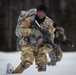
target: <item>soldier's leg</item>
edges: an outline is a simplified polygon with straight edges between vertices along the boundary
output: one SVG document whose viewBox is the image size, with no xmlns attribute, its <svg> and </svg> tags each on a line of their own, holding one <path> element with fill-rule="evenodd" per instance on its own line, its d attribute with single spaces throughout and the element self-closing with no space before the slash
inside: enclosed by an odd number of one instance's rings
<svg viewBox="0 0 76 75">
<path fill-rule="evenodd" d="M 48 65 L 52 65 L 52 66 L 56 65 L 57 60 L 55 59 L 57 58 L 54 50 L 53 50 L 48 53 L 51 60 L 50 61 L 48 64 Z"/>
<path fill-rule="evenodd" d="M 50 58 L 51 58 L 51 60 L 48 64 L 48 65 L 52 65 L 52 66 L 56 65 L 56 63 L 62 59 L 62 51 L 59 45 L 56 46 L 57 48 L 53 50 L 48 53 Z"/>
<path fill-rule="evenodd" d="M 47 55 L 46 57 L 47 50 L 48 50 L 50 49 L 46 46 L 42 46 L 44 47 L 40 47 L 38 50 L 38 52 L 35 58 L 36 59 L 36 63 L 38 66 L 38 71 L 46 71 L 46 66 L 48 62 Z"/>
<path fill-rule="evenodd" d="M 21 58 L 22 62 L 20 64 L 13 72 L 14 73 L 21 73 L 31 65 L 32 65 L 34 60 L 34 56 L 33 49 L 30 47 L 22 46 L 24 47 L 21 47 L 22 52 L 21 56 L 22 54 Z"/>
<path fill-rule="evenodd" d="M 21 73 L 31 65 L 31 63 L 27 62 L 24 63 L 24 65 L 22 61 L 17 68 L 12 72 L 13 74 L 17 73 Z"/>
<path fill-rule="evenodd" d="M 58 46 L 56 52 L 56 60 L 59 61 L 61 60 L 63 55 L 62 56 L 62 51 L 60 47 L 61 46 Z"/>
<path fill-rule="evenodd" d="M 43 54 L 37 54 L 37 56 L 35 57 L 38 70 L 39 71 L 46 71 L 46 67 L 47 63 L 48 62 L 47 57 L 45 53 L 41 53 Z"/>
</svg>

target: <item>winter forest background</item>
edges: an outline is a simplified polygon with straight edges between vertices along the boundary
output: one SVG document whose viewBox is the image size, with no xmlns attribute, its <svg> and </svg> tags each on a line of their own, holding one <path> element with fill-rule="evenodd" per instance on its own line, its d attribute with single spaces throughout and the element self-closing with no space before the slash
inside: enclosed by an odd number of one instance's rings
<svg viewBox="0 0 76 75">
<path fill-rule="evenodd" d="M 54 20 L 57 25 L 60 26 L 64 27 L 65 31 L 65 33 L 68 39 L 75 45 L 76 45 L 76 0 L 0 0 L 0 50 L 2 51 L 6 51 L 7 49 L 8 53 L 10 51 L 16 51 L 17 45 L 17 38 L 15 34 L 15 28 L 17 24 L 17 20 L 21 10 L 26 10 L 37 7 L 39 5 L 42 3 L 44 3 L 48 8 L 47 16 L 48 16 L 53 20 Z M 76 47 L 72 48 L 69 44 L 65 46 L 61 46 L 63 51 L 76 51 Z"/>
</svg>

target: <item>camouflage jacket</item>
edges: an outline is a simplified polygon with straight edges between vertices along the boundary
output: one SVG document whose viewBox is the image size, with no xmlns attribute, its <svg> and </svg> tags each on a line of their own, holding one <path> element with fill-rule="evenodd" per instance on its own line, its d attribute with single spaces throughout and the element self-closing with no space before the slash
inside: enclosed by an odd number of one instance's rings
<svg viewBox="0 0 76 75">
<path fill-rule="evenodd" d="M 33 22 L 35 17 L 35 13 L 34 15 L 30 15 L 32 16 L 25 18 L 27 19 L 23 19 L 19 21 L 17 22 L 19 22 L 16 28 L 16 34 L 18 38 L 22 38 L 20 40 L 20 45 L 25 45 L 26 43 L 27 42 L 23 39 L 26 37 L 30 35 L 30 34 L 34 34 L 36 37 L 41 36 L 42 36 L 41 32 L 39 30 L 35 29 L 31 29 L 29 28 L 32 21 Z M 45 20 L 41 25 L 40 24 L 41 28 L 45 28 L 48 29 L 48 30 L 50 34 L 50 38 L 53 42 L 54 38 L 53 25 L 54 22 L 52 20 L 46 16 Z"/>
</svg>

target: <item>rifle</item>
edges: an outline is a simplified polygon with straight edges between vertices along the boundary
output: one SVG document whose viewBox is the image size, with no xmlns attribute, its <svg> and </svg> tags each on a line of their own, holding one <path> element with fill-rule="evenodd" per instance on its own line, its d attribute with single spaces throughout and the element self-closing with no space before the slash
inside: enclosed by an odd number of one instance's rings
<svg viewBox="0 0 76 75">
<path fill-rule="evenodd" d="M 69 43 L 71 46 L 71 47 L 75 47 L 74 46 L 71 41 L 70 42 L 67 38 L 65 41 L 65 44 L 63 41 L 64 46 L 65 45 Z"/>
<path fill-rule="evenodd" d="M 66 39 L 60 43 L 64 44 L 62 45 L 65 45 L 70 44 L 72 48 L 73 46 L 74 48 L 74 46 L 71 41 L 70 41 L 67 39 Z M 59 31 L 59 29 L 56 30 L 58 33 L 59 34 L 61 35 Z"/>
<path fill-rule="evenodd" d="M 32 28 L 35 28 L 39 30 L 43 36 L 44 37 L 42 37 L 45 42 L 53 46 L 53 48 L 55 48 L 55 44 L 49 39 L 50 35 L 48 31 L 46 30 L 41 29 L 39 24 L 35 19 L 36 26 L 34 25 L 33 24 Z"/>
</svg>

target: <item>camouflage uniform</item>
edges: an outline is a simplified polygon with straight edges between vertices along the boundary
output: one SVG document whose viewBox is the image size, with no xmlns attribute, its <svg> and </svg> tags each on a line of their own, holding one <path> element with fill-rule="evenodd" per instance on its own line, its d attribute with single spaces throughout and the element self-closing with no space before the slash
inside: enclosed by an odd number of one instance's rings
<svg viewBox="0 0 76 75">
<path fill-rule="evenodd" d="M 29 34 L 34 34 L 36 37 L 41 36 L 42 36 L 41 32 L 40 31 L 35 29 L 30 29 L 29 27 L 29 23 L 28 25 L 26 21 L 24 21 L 20 27 L 20 29 L 19 29 L 21 34 L 25 37 L 26 37 L 25 40 L 26 44 L 21 47 L 22 53 L 22 55 L 21 60 L 24 61 L 28 61 L 32 63 L 33 63 L 34 57 L 35 55 L 36 63 L 36 64 L 40 63 L 42 61 L 46 62 L 47 65 L 47 61 L 46 54 L 44 53 L 50 52 L 48 51 L 53 50 L 51 49 L 46 45 L 43 46 L 38 48 L 39 47 L 29 45 L 29 44 L 26 39 L 27 39 L 27 36 L 31 35 Z M 49 39 L 54 40 L 54 33 L 51 31 L 53 30 L 52 23 L 54 22 L 50 21 L 49 20 L 49 24 L 47 21 L 48 19 L 46 16 L 46 18 L 42 25 L 41 25 L 43 29 L 44 26 L 47 27 L 50 33 L 51 38 Z M 25 20 L 30 19 L 32 19 L 30 17 Z"/>
<path fill-rule="evenodd" d="M 24 37 L 22 37 L 22 34 L 19 32 L 19 29 L 23 21 L 26 19 L 26 17 L 31 16 L 32 17 L 31 20 L 33 20 L 35 14 L 36 14 L 37 9 L 31 9 L 27 11 L 21 11 L 21 13 L 18 19 L 18 23 L 17 24 L 16 30 L 15 32 L 17 37 L 19 38 L 17 39 L 18 49 L 22 50 L 19 48 L 27 43 L 24 41 Z M 59 49 L 55 49 L 55 50 L 53 50 L 48 53 L 50 58 L 51 58 L 51 60 L 54 60 L 55 62 L 54 63 L 56 63 L 56 60 L 58 60 L 58 56 L 56 56 L 57 55 L 56 52 L 59 54 L 60 52 L 63 52 L 60 50 L 59 46 L 57 48 L 59 48 Z M 46 25 L 45 27 L 47 26 L 47 28 L 50 22 L 50 25 L 53 25 L 54 22 L 51 19 L 46 16 L 46 23 L 44 22 L 44 25 Z M 51 39 L 53 41 L 54 39 L 52 39 L 52 38 L 54 38 L 54 34 L 53 34 L 53 31 L 49 28 L 50 30 L 49 31 L 52 34 Z M 38 34 L 36 30 L 34 33 L 36 32 L 36 34 Z M 60 59 L 63 57 L 59 58 Z M 50 27 L 50 26 L 49 27 Z M 57 52 L 58 51 L 58 52 Z M 59 53 L 58 52 L 59 52 Z M 61 54 L 62 54 L 62 53 Z M 22 57 L 21 57 L 22 58 Z"/>
<path fill-rule="evenodd" d="M 63 55 L 62 56 L 62 51 L 59 45 L 56 44 L 56 48 L 51 51 L 48 53 L 50 58 L 51 58 L 50 62 L 48 62 L 49 67 L 51 64 L 52 66 L 57 65 L 55 64 L 61 60 Z"/>
<path fill-rule="evenodd" d="M 30 34 L 34 34 L 36 38 L 37 37 L 41 36 L 42 38 L 42 35 L 40 31 L 34 28 L 34 29 L 29 28 L 32 21 L 34 20 L 35 16 L 36 15 L 26 18 L 26 20 L 24 20 L 21 24 L 18 29 L 18 33 L 20 36 L 18 37 L 20 37 L 22 41 L 20 42 L 22 54 L 21 55 L 21 60 L 22 60 L 21 64 L 24 66 L 25 66 L 25 62 L 29 62 L 29 63 L 33 64 L 34 59 L 35 57 L 36 66 L 37 64 L 39 69 L 39 64 L 42 66 L 42 64 L 40 64 L 42 61 L 44 65 L 44 62 L 47 66 L 48 60 L 46 54 L 47 53 L 52 50 L 52 46 L 49 47 L 48 44 L 42 44 L 44 45 L 39 47 L 30 45 L 28 41 L 28 37 Z M 50 38 L 53 42 L 54 40 L 54 38 L 53 25 L 52 26 L 53 22 L 50 18 L 49 20 L 48 17 L 46 17 L 44 22 L 41 24 L 40 25 L 42 29 L 47 29 L 49 31 L 50 35 Z M 12 72 L 15 73 L 17 72 Z M 46 69 L 46 66 L 45 67 Z"/>
<path fill-rule="evenodd" d="M 64 29 L 61 27 L 57 27 L 57 30 L 55 34 L 55 38 L 54 41 L 56 45 L 56 49 L 54 49 L 48 53 L 50 58 L 51 58 L 51 60 L 48 64 L 53 66 L 56 65 L 57 62 L 61 60 L 63 55 L 62 56 L 62 51 L 60 47 L 60 44 L 67 39 L 66 38 L 66 37 L 64 33 Z"/>
</svg>

